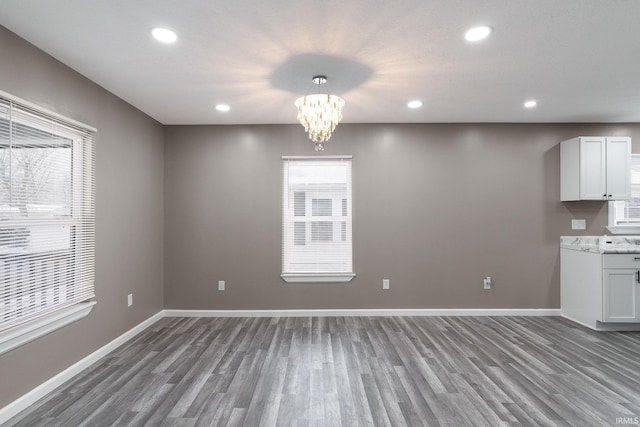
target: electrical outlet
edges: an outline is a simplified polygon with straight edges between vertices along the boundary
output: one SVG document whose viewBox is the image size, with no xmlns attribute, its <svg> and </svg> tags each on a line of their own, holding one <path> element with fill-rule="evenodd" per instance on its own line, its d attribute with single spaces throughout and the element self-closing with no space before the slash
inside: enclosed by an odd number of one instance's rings
<svg viewBox="0 0 640 427">
<path fill-rule="evenodd" d="M 127 306 L 130 307 L 133 305 L 133 294 L 128 294 L 127 299 Z"/>
<path fill-rule="evenodd" d="M 218 290 L 220 291 L 224 291 L 225 289 L 225 281 L 218 281 Z"/>
<path fill-rule="evenodd" d="M 388 290 L 390 285 L 390 283 L 389 279 L 383 279 L 383 289 Z"/>
<path fill-rule="evenodd" d="M 492 281 L 491 277 L 488 276 L 484 278 L 483 283 L 483 289 L 487 290 L 491 289 L 492 285 Z"/>
</svg>

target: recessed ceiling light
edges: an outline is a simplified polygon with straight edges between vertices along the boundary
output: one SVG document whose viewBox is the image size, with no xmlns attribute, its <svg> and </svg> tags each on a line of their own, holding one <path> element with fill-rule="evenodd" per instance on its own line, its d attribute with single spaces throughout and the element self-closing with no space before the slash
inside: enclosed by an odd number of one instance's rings
<svg viewBox="0 0 640 427">
<path fill-rule="evenodd" d="M 472 42 L 479 41 L 483 39 L 490 35 L 493 29 L 488 26 L 479 26 L 469 29 L 465 34 L 465 39 Z"/>
<path fill-rule="evenodd" d="M 414 109 L 419 108 L 423 105 L 423 102 L 418 100 L 414 100 L 409 102 L 408 102 L 407 106 L 410 108 Z"/>
<path fill-rule="evenodd" d="M 153 28 L 151 32 L 154 38 L 159 41 L 165 43 L 172 43 L 177 40 L 177 36 L 175 32 L 171 30 L 164 28 L 156 27 L 158 28 Z"/>
<path fill-rule="evenodd" d="M 225 104 L 219 104 L 215 106 L 216 110 L 222 112 L 226 112 L 230 111 L 230 106 Z"/>
<path fill-rule="evenodd" d="M 524 105 L 527 108 L 532 108 L 536 106 L 537 104 L 538 103 L 534 100 L 529 100 L 525 102 Z"/>
</svg>

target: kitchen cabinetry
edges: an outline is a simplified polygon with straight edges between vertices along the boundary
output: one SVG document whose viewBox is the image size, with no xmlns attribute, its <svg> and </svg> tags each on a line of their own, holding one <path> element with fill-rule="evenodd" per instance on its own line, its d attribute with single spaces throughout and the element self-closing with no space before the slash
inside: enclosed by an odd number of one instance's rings
<svg viewBox="0 0 640 427">
<path fill-rule="evenodd" d="M 631 198 L 631 137 L 577 137 L 560 143 L 561 177 L 561 201 L 594 200 L 623 200 Z"/>
<path fill-rule="evenodd" d="M 640 322 L 640 254 L 630 255 L 624 255 L 604 254 L 603 259 L 603 322 Z"/>
<path fill-rule="evenodd" d="M 566 245 L 561 250 L 561 310 L 563 316 L 596 330 L 640 330 L 640 253 L 602 253 L 596 248 L 585 250 L 585 248 L 568 249 Z"/>
</svg>

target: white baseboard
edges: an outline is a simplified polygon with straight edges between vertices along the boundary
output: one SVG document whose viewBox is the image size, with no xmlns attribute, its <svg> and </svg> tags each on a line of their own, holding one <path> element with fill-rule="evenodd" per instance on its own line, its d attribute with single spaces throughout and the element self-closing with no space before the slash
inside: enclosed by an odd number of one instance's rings
<svg viewBox="0 0 640 427">
<path fill-rule="evenodd" d="M 76 363 L 38 386 L 6 406 L 0 409 L 0 425 L 1 425 L 46 395 L 72 378 L 83 370 L 111 352 L 165 316 L 162 311 L 153 316 L 134 327 Z"/>
<path fill-rule="evenodd" d="M 588 328 L 595 331 L 610 332 L 635 331 L 640 331 L 640 324 L 636 323 L 605 323 L 598 321 L 594 321 L 595 325 L 591 324 L 581 321 L 569 316 L 562 314 L 561 317 L 581 326 Z"/>
<path fill-rule="evenodd" d="M 353 316 L 561 316 L 561 309 L 320 309 L 298 310 L 188 310 L 166 309 L 154 315 L 68 368 L 38 386 L 6 406 L 0 409 L 0 426 L 61 385 L 147 328 L 164 317 L 323 317 L 336 316 L 340 317 Z"/>
<path fill-rule="evenodd" d="M 596 330 L 596 328 L 582 321 L 576 319 L 572 317 L 568 316 L 564 314 L 561 314 L 561 317 L 570 321 L 581 326 L 594 330 Z"/>
<path fill-rule="evenodd" d="M 634 323 L 607 323 L 597 322 L 597 326 L 595 329 L 596 331 L 607 332 L 627 332 L 640 331 L 640 324 Z"/>
<path fill-rule="evenodd" d="M 163 314 L 167 317 L 325 317 L 336 316 L 340 317 L 353 316 L 560 316 L 561 309 L 332 309 L 258 310 L 189 310 L 165 309 Z"/>
</svg>

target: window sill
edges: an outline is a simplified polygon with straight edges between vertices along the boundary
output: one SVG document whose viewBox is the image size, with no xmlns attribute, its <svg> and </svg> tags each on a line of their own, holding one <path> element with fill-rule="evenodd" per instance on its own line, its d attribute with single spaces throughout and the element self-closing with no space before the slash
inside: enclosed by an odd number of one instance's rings
<svg viewBox="0 0 640 427">
<path fill-rule="evenodd" d="M 283 273 L 281 276 L 287 283 L 308 283 L 337 282 L 350 282 L 355 277 L 355 273 L 328 273 L 324 274 L 320 273 Z"/>
<path fill-rule="evenodd" d="M 610 232 L 610 233 L 620 235 L 627 235 L 640 234 L 640 226 L 612 226 L 610 225 L 605 228 Z"/>
<path fill-rule="evenodd" d="M 0 355 L 49 333 L 65 326 L 88 315 L 91 311 L 96 302 L 92 302 L 80 303 L 59 311 L 16 327 L 0 332 Z"/>
</svg>

